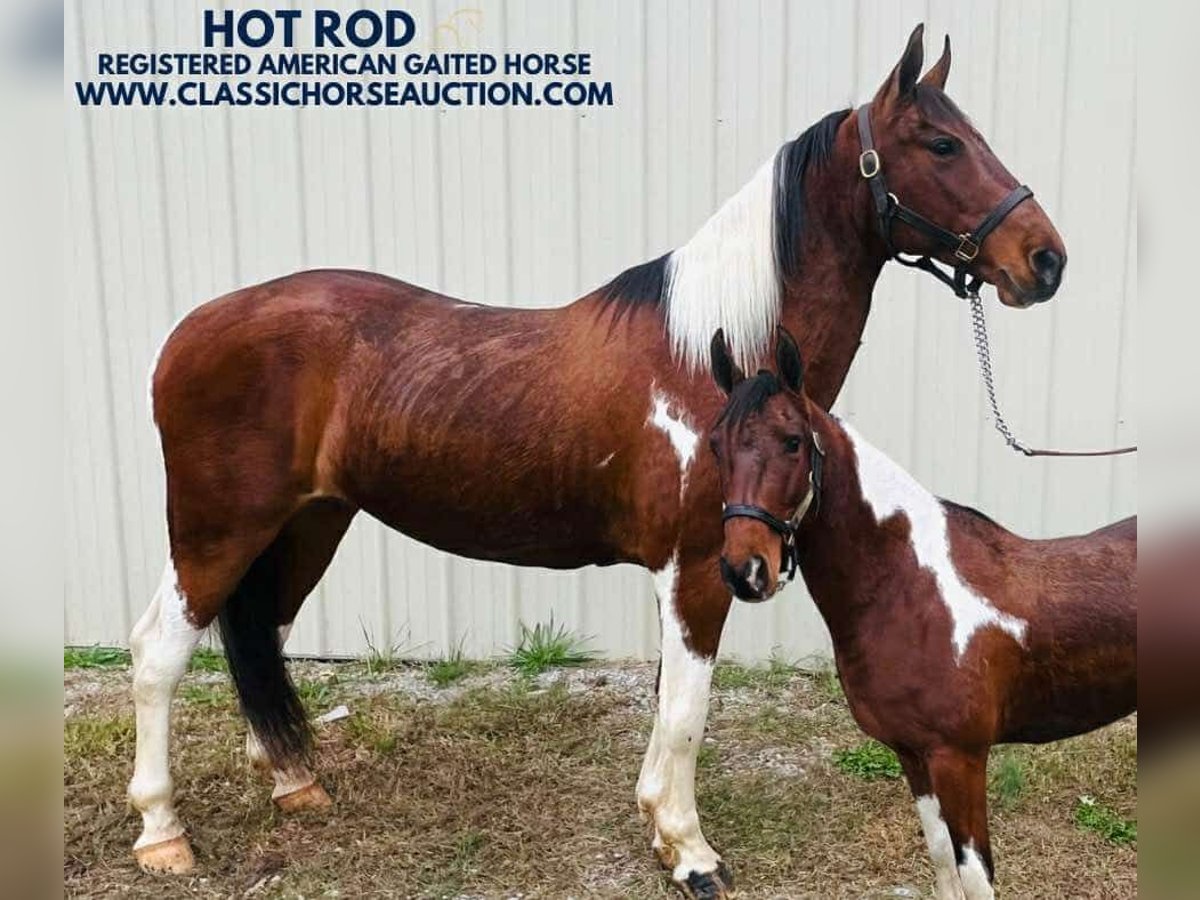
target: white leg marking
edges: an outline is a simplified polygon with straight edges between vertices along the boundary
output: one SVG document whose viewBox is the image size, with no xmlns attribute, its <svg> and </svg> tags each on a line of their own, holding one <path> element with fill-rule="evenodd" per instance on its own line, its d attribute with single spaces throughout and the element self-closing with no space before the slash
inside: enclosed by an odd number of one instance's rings
<svg viewBox="0 0 1200 900">
<path fill-rule="evenodd" d="M 964 900 L 963 890 L 956 863 L 956 859 L 949 831 L 940 813 L 940 803 L 935 796 L 930 795 L 917 798 L 916 804 L 931 860 L 935 870 L 937 900 Z"/>
<path fill-rule="evenodd" d="M 701 833 L 694 792 L 696 757 L 702 742 L 707 713 L 713 663 L 694 655 L 685 645 L 683 628 L 675 610 L 676 566 L 673 559 L 663 570 L 654 573 L 662 630 L 662 657 L 657 716 L 638 784 L 638 806 L 653 819 L 655 826 L 654 845 L 672 866 L 674 880 L 685 881 L 691 872 L 707 873 L 714 871 L 721 859 Z"/>
<path fill-rule="evenodd" d="M 963 581 L 950 556 L 948 533 L 945 509 L 940 500 L 924 488 L 907 472 L 880 451 L 861 438 L 848 423 L 840 422 L 853 446 L 857 460 L 857 472 L 863 497 L 872 508 L 876 520 L 881 523 L 897 512 L 903 512 L 911 523 L 910 540 L 919 564 L 934 573 L 940 597 L 950 613 L 952 624 L 952 639 L 956 660 L 960 662 L 974 633 L 981 628 L 992 626 L 1002 629 L 1020 644 L 1024 641 L 1027 624 L 1025 620 L 1000 611 Z"/>
<path fill-rule="evenodd" d="M 679 460 L 680 472 L 680 497 L 685 493 L 690 466 L 694 458 L 699 438 L 698 432 L 687 423 L 681 415 L 672 415 L 670 399 L 652 386 L 651 391 L 652 408 L 647 423 L 661 431 L 667 436 Z"/>
<path fill-rule="evenodd" d="M 169 768 L 170 708 L 173 694 L 188 665 L 192 653 L 202 634 L 186 617 L 186 601 L 180 590 L 173 565 L 168 562 L 154 599 L 133 630 L 130 641 L 133 661 L 133 692 L 136 714 L 136 751 L 134 771 L 128 790 L 130 800 L 143 816 L 143 830 L 135 845 L 137 849 L 180 837 L 185 831 L 173 807 L 173 785 Z"/>
<path fill-rule="evenodd" d="M 980 855 L 975 849 L 973 840 L 964 847 L 964 862 L 958 869 L 966 900 L 993 900 L 995 895 L 993 887 L 988 876 L 986 867 Z"/>
</svg>

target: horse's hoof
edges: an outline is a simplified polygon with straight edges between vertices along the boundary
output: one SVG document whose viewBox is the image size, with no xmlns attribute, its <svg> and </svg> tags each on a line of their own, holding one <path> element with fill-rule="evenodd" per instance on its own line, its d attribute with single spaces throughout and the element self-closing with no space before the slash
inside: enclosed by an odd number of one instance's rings
<svg viewBox="0 0 1200 900">
<path fill-rule="evenodd" d="M 691 900 L 726 900 L 735 896 L 733 876 L 727 865 L 722 860 L 713 872 L 707 873 L 691 872 L 683 882 L 675 882 L 683 895 Z"/>
<path fill-rule="evenodd" d="M 134 854 L 140 868 L 148 873 L 179 875 L 190 874 L 195 868 L 195 858 L 186 837 L 182 835 L 175 838 L 135 849 Z"/>
<path fill-rule="evenodd" d="M 282 812 L 291 814 L 302 811 L 329 809 L 334 803 L 319 782 L 314 781 L 306 786 L 287 794 L 275 797 L 274 801 Z"/>
</svg>

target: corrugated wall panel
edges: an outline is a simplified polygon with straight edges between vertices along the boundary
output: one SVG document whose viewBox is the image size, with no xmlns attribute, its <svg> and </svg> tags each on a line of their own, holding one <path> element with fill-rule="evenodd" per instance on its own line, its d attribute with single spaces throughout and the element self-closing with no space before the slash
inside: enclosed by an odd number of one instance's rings
<svg viewBox="0 0 1200 900">
<path fill-rule="evenodd" d="M 497 304 L 550 306 L 569 301 L 627 266 L 680 245 L 784 141 L 830 110 L 869 98 L 894 63 L 914 21 L 927 21 L 927 63 L 939 53 L 942 32 L 955 40 L 950 91 L 1059 224 L 1072 255 L 1066 286 L 1054 304 L 1019 313 L 988 302 L 1000 395 L 1015 429 L 1030 441 L 1102 446 L 1135 438 L 1136 270 L 1133 55 L 1134 14 L 1129 6 L 1043 0 L 1019 5 L 932 0 L 637 2 L 615 7 L 604 1 L 484 0 L 477 16 L 452 2 L 420 0 L 409 7 L 425 28 L 414 49 L 583 49 L 593 52 L 597 77 L 614 81 L 613 109 L 294 110 L 68 110 L 67 194 L 72 287 L 67 332 L 69 543 L 65 629 L 70 642 L 122 642 L 156 584 L 165 548 L 159 451 L 145 406 L 146 369 L 173 320 L 199 303 L 239 286 L 312 265 L 367 267 L 466 298 Z M 879 283 L 865 341 L 837 410 L 930 487 L 1034 535 L 1086 529 L 1136 508 L 1136 461 L 1039 462 L 1017 458 L 994 436 L 975 368 L 967 308 L 926 277 L 890 266 Z M 472 655 L 490 654 L 515 640 L 519 623 L 555 619 L 593 637 L 595 646 L 614 656 L 653 656 L 658 629 L 645 574 L 630 566 L 555 573 L 453 559 L 360 517 L 298 624 L 289 648 L 296 653 L 345 654 L 373 646 L 432 656 L 460 644 Z M 66 8 L 68 65 L 82 71 L 99 48 L 179 48 L 200 44 L 198 8 L 138 0 L 75 0 Z M 769 604 L 735 607 L 723 650 L 745 657 L 804 656 L 828 646 L 824 629 L 800 587 Z"/>
</svg>

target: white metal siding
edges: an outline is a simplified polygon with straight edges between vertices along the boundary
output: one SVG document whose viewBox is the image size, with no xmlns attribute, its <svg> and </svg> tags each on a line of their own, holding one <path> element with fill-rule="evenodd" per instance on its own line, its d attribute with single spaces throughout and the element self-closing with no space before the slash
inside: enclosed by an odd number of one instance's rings
<svg viewBox="0 0 1200 900">
<path fill-rule="evenodd" d="M 67 90 L 68 551 L 66 633 L 70 643 L 122 643 L 156 585 L 166 553 L 160 456 L 146 406 L 146 372 L 158 344 L 181 313 L 230 289 L 309 266 L 361 266 L 489 304 L 552 306 L 567 302 L 626 267 L 678 245 L 784 141 L 832 109 L 867 99 L 896 60 L 914 22 L 926 20 L 928 63 L 948 30 L 955 50 L 949 89 L 1011 169 L 1032 186 L 1066 238 L 1071 260 L 1059 299 L 1030 311 L 1012 311 L 989 302 L 1000 394 L 1017 433 L 1034 442 L 1102 447 L 1136 438 L 1133 414 L 1136 340 L 1135 7 L 1129 3 L 1067 2 L 718 2 L 477 0 L 483 11 L 482 49 L 581 49 L 593 52 L 597 77 L 615 82 L 612 109 L 292 110 L 80 109 Z M 967 307 L 926 277 L 889 266 L 877 289 L 864 344 L 838 408 L 868 437 L 938 493 L 979 507 L 1023 533 L 1041 535 L 1089 529 L 1136 508 L 1136 461 L 1035 462 L 1017 458 L 990 432 L 971 348 Z M 514 641 L 518 624 L 554 618 L 590 636 L 610 656 L 651 656 L 657 647 L 657 626 L 645 574 L 631 567 L 557 573 L 453 559 L 386 530 L 359 517 L 329 573 L 299 619 L 289 650 L 336 655 L 396 643 L 414 655 L 436 655 L 461 642 L 469 654 L 489 654 Z M 199 7 L 145 0 L 68 0 L 68 82 L 102 49 L 180 49 L 201 45 Z M 769 604 L 735 606 L 723 650 L 745 657 L 764 656 L 776 645 L 795 658 L 826 648 L 825 630 L 799 587 Z M 414 49 L 429 49 L 427 26 L 448 16 L 458 3 L 406 3 L 425 30 Z"/>
</svg>

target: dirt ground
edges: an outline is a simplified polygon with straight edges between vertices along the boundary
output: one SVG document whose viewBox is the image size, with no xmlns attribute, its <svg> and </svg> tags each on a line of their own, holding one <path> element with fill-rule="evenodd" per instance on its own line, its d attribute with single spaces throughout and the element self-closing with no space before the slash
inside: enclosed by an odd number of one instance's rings
<svg viewBox="0 0 1200 900">
<path fill-rule="evenodd" d="M 303 699 L 315 716 L 345 704 L 351 715 L 319 727 L 319 774 L 336 803 L 331 812 L 284 818 L 269 802 L 269 785 L 244 761 L 242 721 L 219 663 L 188 674 L 176 705 L 173 757 L 179 811 L 189 829 L 198 860 L 198 874 L 171 882 L 139 873 L 129 850 L 140 826 L 123 795 L 132 766 L 134 735 L 128 668 L 122 663 L 65 671 L 64 880 L 69 896 L 537 898 L 654 898 L 674 895 L 653 857 L 632 797 L 651 723 L 654 677 L 652 664 L 595 665 L 523 679 L 501 665 L 470 666 L 465 675 L 440 688 L 426 666 L 303 662 L 292 665 Z M 734 868 L 741 898 L 929 897 L 933 880 L 912 802 L 890 759 L 856 730 L 834 677 L 775 665 L 762 668 L 718 667 L 709 731 L 699 759 L 698 802 L 706 835 Z M 991 763 L 992 829 L 999 895 L 1006 897 L 1136 897 L 1137 889 L 1136 808 L 1136 720 L 1130 719 L 1088 736 L 1043 747 L 997 749 Z"/>
</svg>

